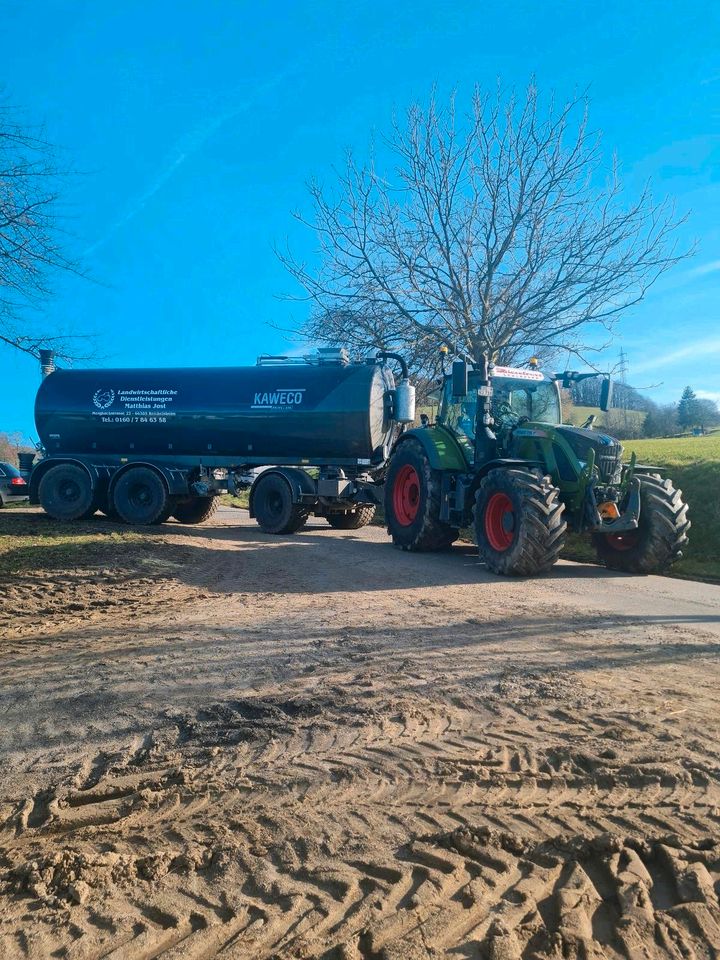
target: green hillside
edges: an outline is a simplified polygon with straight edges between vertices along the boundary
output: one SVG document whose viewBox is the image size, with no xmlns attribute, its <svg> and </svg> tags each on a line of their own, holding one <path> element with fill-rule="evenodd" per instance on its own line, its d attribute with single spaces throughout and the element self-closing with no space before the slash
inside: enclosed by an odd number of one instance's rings
<svg viewBox="0 0 720 960">
<path fill-rule="evenodd" d="M 618 409 L 612 409 L 606 414 L 597 407 L 581 406 L 568 406 L 563 411 L 563 421 L 580 427 L 592 413 L 596 416 L 595 428 L 613 429 L 617 424 L 626 418 L 628 423 L 638 431 L 642 428 L 646 415 L 645 411 L 633 410 L 622 411 Z"/>
</svg>

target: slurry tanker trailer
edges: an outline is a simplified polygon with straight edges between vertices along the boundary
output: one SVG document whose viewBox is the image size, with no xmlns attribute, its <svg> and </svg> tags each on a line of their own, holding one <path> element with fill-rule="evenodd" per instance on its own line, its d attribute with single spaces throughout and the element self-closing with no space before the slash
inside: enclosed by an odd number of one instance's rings
<svg viewBox="0 0 720 960">
<path fill-rule="evenodd" d="M 130 523 L 157 524 L 173 516 L 184 523 L 199 523 L 211 516 L 218 495 L 254 465 L 268 466 L 251 485 L 250 512 L 265 532 L 288 535 L 300 529 L 310 514 L 323 517 L 337 529 L 355 529 L 370 521 L 378 504 L 383 503 L 386 526 L 396 546 L 413 551 L 447 549 L 465 528 L 472 528 L 481 558 L 496 574 L 533 575 L 549 569 L 559 557 L 568 529 L 590 535 L 599 559 L 612 568 L 638 573 L 660 572 L 682 555 L 690 525 L 681 492 L 653 468 L 623 461 L 621 443 L 592 427 L 592 417 L 582 428 L 562 424 L 561 389 L 592 374 L 569 371 L 548 376 L 531 363 L 530 368 L 509 368 L 457 358 L 441 380 L 437 421 L 409 429 L 415 418 L 415 396 L 403 358 L 383 351 L 371 359 L 350 363 L 344 350 L 325 349 L 306 359 L 261 358 L 253 368 L 52 371 L 52 357 L 44 356 L 44 378 L 36 400 L 36 424 L 45 455 L 30 475 L 30 496 L 56 520 L 85 519 L 98 510 Z M 610 408 L 612 383 L 606 378 L 601 389 L 601 410 Z M 390 364 L 399 365 L 400 380 L 396 383 Z"/>
<path fill-rule="evenodd" d="M 404 359 L 384 352 L 362 362 L 351 363 L 345 350 L 326 348 L 305 359 L 262 357 L 254 367 L 56 370 L 50 353 L 43 354 L 43 380 L 36 398 L 35 419 L 45 456 L 33 469 L 29 496 L 57 520 L 82 521 L 98 511 L 132 524 L 159 524 L 173 517 L 184 523 L 200 523 L 213 515 L 217 495 L 233 487 L 234 478 L 255 466 L 268 465 L 250 490 L 250 511 L 265 532 L 286 534 L 297 531 L 312 513 L 340 529 L 356 529 L 371 520 L 383 491 L 378 482 L 402 426 L 414 422 L 416 402 Z M 402 378 L 396 383 L 389 363 L 398 364 Z"/>
</svg>

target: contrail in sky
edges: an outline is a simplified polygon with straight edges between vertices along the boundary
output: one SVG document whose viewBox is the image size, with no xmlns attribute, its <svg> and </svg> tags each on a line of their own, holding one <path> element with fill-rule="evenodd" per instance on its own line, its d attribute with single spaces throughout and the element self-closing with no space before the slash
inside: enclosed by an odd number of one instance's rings
<svg viewBox="0 0 720 960">
<path fill-rule="evenodd" d="M 133 199 L 125 213 L 98 239 L 83 252 L 83 256 L 90 256 L 101 247 L 138 214 L 172 177 L 187 159 L 197 153 L 212 135 L 220 129 L 224 124 L 250 109 L 259 98 L 275 88 L 295 72 L 294 68 L 277 75 L 259 86 L 251 97 L 199 125 L 178 143 L 167 165 L 141 194 Z"/>
<path fill-rule="evenodd" d="M 632 365 L 633 373 L 651 371 L 661 367 L 667 366 L 679 360 L 692 357 L 705 359 L 710 356 L 720 354 L 720 337 L 715 336 L 688 344 L 680 348 L 655 357 L 646 359 Z"/>
</svg>

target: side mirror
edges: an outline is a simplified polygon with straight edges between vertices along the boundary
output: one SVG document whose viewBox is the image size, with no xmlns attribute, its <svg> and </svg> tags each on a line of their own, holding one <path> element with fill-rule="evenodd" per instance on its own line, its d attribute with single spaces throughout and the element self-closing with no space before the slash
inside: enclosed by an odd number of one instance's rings
<svg viewBox="0 0 720 960">
<path fill-rule="evenodd" d="M 613 383 L 611 379 L 607 378 L 602 381 L 600 393 L 600 408 L 604 413 L 610 410 L 612 404 L 613 388 Z"/>
<path fill-rule="evenodd" d="M 452 365 L 452 394 L 454 398 L 465 397 L 468 393 L 468 367 L 467 362 L 463 359 L 455 359 Z"/>
</svg>

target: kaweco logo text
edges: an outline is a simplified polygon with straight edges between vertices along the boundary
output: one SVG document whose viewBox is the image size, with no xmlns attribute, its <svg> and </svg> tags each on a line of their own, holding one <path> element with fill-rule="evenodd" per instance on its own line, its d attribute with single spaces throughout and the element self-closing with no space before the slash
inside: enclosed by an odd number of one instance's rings
<svg viewBox="0 0 720 960">
<path fill-rule="evenodd" d="M 251 407 L 253 409 L 261 409 L 265 408 L 274 409 L 290 409 L 297 406 L 302 403 L 305 388 L 300 389 L 287 389 L 265 392 L 258 392 L 254 394 L 254 398 Z"/>
</svg>

